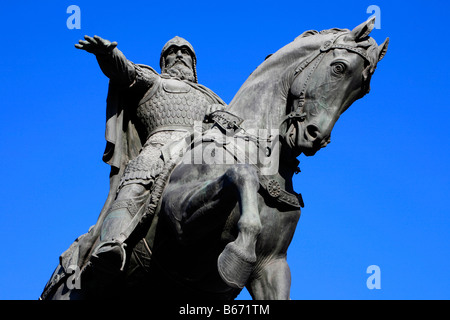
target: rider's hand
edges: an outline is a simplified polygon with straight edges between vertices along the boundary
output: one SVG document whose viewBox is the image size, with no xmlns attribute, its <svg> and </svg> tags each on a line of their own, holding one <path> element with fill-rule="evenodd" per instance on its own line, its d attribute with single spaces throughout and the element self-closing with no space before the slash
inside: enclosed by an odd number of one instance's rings
<svg viewBox="0 0 450 320">
<path fill-rule="evenodd" d="M 79 43 L 74 45 L 77 49 L 81 49 L 94 54 L 97 55 L 107 54 L 111 52 L 117 45 L 117 42 L 111 42 L 105 39 L 100 38 L 100 37 L 95 35 L 93 38 L 86 35 L 84 40 L 79 40 Z"/>
</svg>

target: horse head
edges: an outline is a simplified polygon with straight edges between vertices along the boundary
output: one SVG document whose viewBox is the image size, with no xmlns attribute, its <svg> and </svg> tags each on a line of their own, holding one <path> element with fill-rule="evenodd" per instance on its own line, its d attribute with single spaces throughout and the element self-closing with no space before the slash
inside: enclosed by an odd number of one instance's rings
<svg viewBox="0 0 450 320">
<path fill-rule="evenodd" d="M 293 151 L 293 155 L 297 156 L 303 153 L 308 156 L 313 155 L 321 148 L 326 146 L 330 141 L 331 130 L 342 113 L 355 101 L 368 93 L 370 80 L 378 63 L 386 53 L 389 39 L 379 46 L 369 35 L 374 26 L 375 17 L 351 30 L 335 28 L 318 32 L 313 30 L 304 32 L 292 42 L 268 57 L 248 78 L 229 105 L 229 110 L 244 119 L 243 127 L 278 130 L 286 145 Z"/>
<path fill-rule="evenodd" d="M 289 122 L 287 126 L 286 141 L 298 154 L 303 153 L 308 156 L 314 155 L 318 150 L 324 147 L 329 143 L 332 129 L 342 113 L 348 109 L 351 104 L 369 92 L 371 76 L 374 72 L 378 62 L 383 58 L 387 50 L 389 39 L 378 47 L 374 39 L 368 36 L 374 25 L 374 18 L 363 23 L 351 31 L 334 29 L 321 32 L 331 34 L 331 38 L 323 42 L 319 49 L 314 52 L 295 69 L 294 80 L 290 88 L 288 102 L 290 112 L 288 116 Z M 300 37 L 314 36 L 314 32 L 308 32 Z M 316 36 L 321 37 L 320 32 Z"/>
</svg>

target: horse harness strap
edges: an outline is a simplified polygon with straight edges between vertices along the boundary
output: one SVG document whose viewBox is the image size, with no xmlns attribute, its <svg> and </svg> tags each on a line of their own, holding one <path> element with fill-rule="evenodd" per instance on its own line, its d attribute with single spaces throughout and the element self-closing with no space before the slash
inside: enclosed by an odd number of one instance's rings
<svg viewBox="0 0 450 320">
<path fill-rule="evenodd" d="M 341 44 L 335 44 L 336 40 L 343 35 L 337 35 L 332 39 L 324 42 L 320 48 L 308 58 L 299 65 L 295 70 L 294 75 L 294 79 L 312 63 L 315 62 L 306 78 L 298 98 L 294 100 L 295 106 L 292 111 L 281 120 L 280 127 L 285 121 L 293 119 L 297 119 L 302 123 L 306 118 L 307 114 L 302 111 L 305 101 L 305 96 L 308 83 L 315 70 L 321 61 L 324 55 L 330 51 L 336 49 L 344 49 L 358 54 L 370 64 L 371 62 L 369 57 L 365 51 L 358 48 L 347 45 Z"/>
<path fill-rule="evenodd" d="M 243 119 L 229 112 L 222 110 L 218 110 L 220 111 L 216 111 L 209 115 L 210 120 L 217 125 L 227 133 L 233 133 L 238 129 L 239 129 L 243 121 Z"/>
<path fill-rule="evenodd" d="M 302 195 L 295 193 L 293 194 L 281 188 L 279 182 L 274 179 L 262 174 L 260 168 L 249 160 L 247 153 L 234 143 L 234 139 L 230 139 L 230 143 L 222 143 L 223 148 L 228 152 L 234 156 L 237 156 L 230 150 L 234 150 L 242 154 L 243 154 L 244 162 L 253 165 L 257 172 L 260 185 L 267 193 L 271 198 L 280 203 L 286 204 L 297 209 L 304 207 Z M 242 119 L 226 111 L 217 111 L 212 114 L 211 119 L 220 128 L 228 134 L 233 134 L 239 130 L 245 131 L 240 125 L 243 121 Z M 240 135 L 239 138 L 243 138 L 248 141 L 253 141 L 259 147 L 259 142 L 260 138 L 247 134 L 242 137 Z M 208 141 L 212 141 L 209 138 Z M 213 138 L 213 140 L 217 141 Z"/>
<path fill-rule="evenodd" d="M 298 119 L 298 121 L 302 122 L 306 119 L 307 113 L 303 112 L 303 108 L 305 101 L 305 97 L 306 91 L 309 81 L 315 70 L 321 61 L 324 55 L 327 51 L 331 50 L 331 45 L 329 49 L 323 45 L 320 49 L 310 56 L 304 61 L 295 69 L 293 81 L 312 63 L 315 62 L 311 69 L 304 82 L 298 98 L 294 100 L 295 106 L 291 112 L 281 119 L 280 126 L 287 120 L 291 120 Z M 332 43 L 332 41 L 329 42 Z"/>
<path fill-rule="evenodd" d="M 270 179 L 266 176 L 261 174 L 258 169 L 258 175 L 260 184 L 263 189 L 267 191 L 267 192 L 272 198 L 278 202 L 283 203 L 296 208 L 304 207 L 303 199 L 301 194 L 292 194 L 281 188 L 280 184 L 274 179 Z"/>
</svg>

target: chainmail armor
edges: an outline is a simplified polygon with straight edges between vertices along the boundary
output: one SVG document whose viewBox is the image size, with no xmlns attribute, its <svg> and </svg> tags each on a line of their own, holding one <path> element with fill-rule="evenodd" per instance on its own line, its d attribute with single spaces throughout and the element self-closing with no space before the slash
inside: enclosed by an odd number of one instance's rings
<svg viewBox="0 0 450 320">
<path fill-rule="evenodd" d="M 186 134 L 187 130 L 193 128 L 195 121 L 203 121 L 207 108 L 211 103 L 204 94 L 187 84 L 181 81 L 172 79 L 161 79 L 161 83 L 155 93 L 148 99 L 144 98 L 142 103 L 137 107 L 137 116 L 147 130 L 147 140 L 139 154 L 136 158 L 131 160 L 126 167 L 120 183 L 119 190 L 125 185 L 132 183 L 139 183 L 147 185 L 153 182 L 155 178 L 161 171 L 164 165 L 164 160 L 161 155 L 161 148 L 169 142 L 181 140 Z"/>
<path fill-rule="evenodd" d="M 193 127 L 195 121 L 203 121 L 207 107 L 212 103 L 208 101 L 204 94 L 183 82 L 179 81 L 180 87 L 175 89 L 179 91 L 167 89 L 167 82 L 172 82 L 177 80 L 167 80 L 163 79 L 161 86 L 150 99 L 139 105 L 137 109 L 137 116 L 147 130 L 147 135 L 152 133 L 155 130 L 163 126 L 174 126 Z"/>
</svg>

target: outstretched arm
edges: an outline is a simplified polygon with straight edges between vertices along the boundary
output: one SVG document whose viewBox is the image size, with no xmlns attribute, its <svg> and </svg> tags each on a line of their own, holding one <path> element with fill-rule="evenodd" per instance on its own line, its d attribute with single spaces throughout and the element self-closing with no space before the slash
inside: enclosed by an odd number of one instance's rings
<svg viewBox="0 0 450 320">
<path fill-rule="evenodd" d="M 74 46 L 78 49 L 84 50 L 95 55 L 102 71 L 107 77 L 123 85 L 128 85 L 132 84 L 136 77 L 136 71 L 133 63 L 127 59 L 121 51 L 117 49 L 117 42 L 111 42 L 98 36 L 90 37 L 85 35 L 84 40 L 81 40 Z"/>
<path fill-rule="evenodd" d="M 101 54 L 108 54 L 117 46 L 117 42 L 111 42 L 105 39 L 100 38 L 100 37 L 95 35 L 93 38 L 86 35 L 84 40 L 79 40 L 79 43 L 74 45 L 76 48 L 84 50 L 90 53 L 92 53 L 96 55 Z"/>
</svg>

